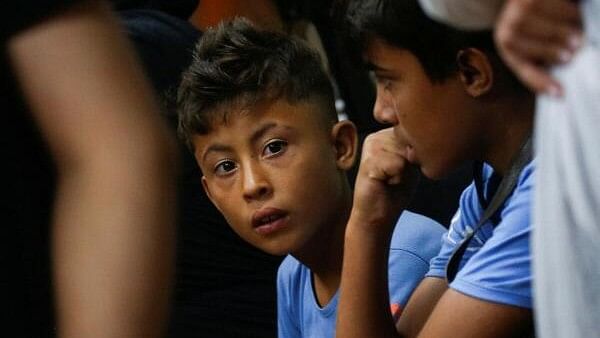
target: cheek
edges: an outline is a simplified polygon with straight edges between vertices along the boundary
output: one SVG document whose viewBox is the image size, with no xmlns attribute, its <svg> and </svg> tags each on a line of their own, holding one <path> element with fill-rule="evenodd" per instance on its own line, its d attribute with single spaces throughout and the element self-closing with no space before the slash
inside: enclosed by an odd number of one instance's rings
<svg viewBox="0 0 600 338">
<path fill-rule="evenodd" d="M 240 205 L 239 200 L 241 197 L 241 192 L 237 192 L 235 188 L 235 183 L 233 179 L 228 182 L 214 182 L 207 187 L 210 191 L 211 200 L 213 203 L 232 225 L 236 217 L 240 217 L 236 214 L 240 212 L 239 205 Z"/>
<path fill-rule="evenodd" d="M 298 196 L 302 196 L 302 203 L 306 204 L 310 209 L 321 209 L 334 203 L 337 199 L 341 191 L 339 175 L 339 171 L 335 165 L 335 160 L 323 156 L 320 160 L 316 159 L 311 161 L 318 165 L 306 166 L 303 171 L 303 175 L 299 175 L 296 181 L 296 191 Z M 328 165 L 323 165 L 325 163 Z"/>
</svg>

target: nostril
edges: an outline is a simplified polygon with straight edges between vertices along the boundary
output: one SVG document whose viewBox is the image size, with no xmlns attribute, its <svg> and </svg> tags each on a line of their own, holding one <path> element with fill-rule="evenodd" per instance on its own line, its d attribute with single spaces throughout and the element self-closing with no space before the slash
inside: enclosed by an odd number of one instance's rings
<svg viewBox="0 0 600 338">
<path fill-rule="evenodd" d="M 268 184 L 264 183 L 259 183 L 247 188 L 244 191 L 244 197 L 249 200 L 253 200 L 265 198 L 265 196 L 269 195 L 271 189 L 270 188 Z"/>
<path fill-rule="evenodd" d="M 261 196 L 266 195 L 268 193 L 268 189 L 267 188 L 263 186 L 264 187 L 260 187 L 258 193 Z"/>
</svg>

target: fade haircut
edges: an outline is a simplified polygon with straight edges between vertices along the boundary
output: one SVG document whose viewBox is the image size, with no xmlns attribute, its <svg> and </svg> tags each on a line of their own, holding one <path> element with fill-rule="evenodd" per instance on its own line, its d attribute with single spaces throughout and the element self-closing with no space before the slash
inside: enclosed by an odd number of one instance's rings
<svg viewBox="0 0 600 338">
<path fill-rule="evenodd" d="M 442 82 L 458 71 L 457 62 L 458 51 L 468 48 L 477 48 L 487 55 L 495 70 L 507 75 L 511 78 L 512 74 L 499 59 L 493 41 L 492 31 L 461 31 L 435 21 L 429 18 L 420 7 L 418 0 L 338 0 L 335 10 L 338 22 L 343 29 L 342 34 L 346 44 L 353 49 L 354 55 L 360 55 L 367 49 L 374 38 L 380 38 L 390 45 L 411 52 L 419 61 L 425 72 L 432 82 Z"/>
<path fill-rule="evenodd" d="M 216 28 L 207 30 L 195 48 L 192 64 L 183 74 L 181 83 L 177 93 L 177 107 L 179 118 L 178 133 L 188 145 L 193 148 L 192 138 L 194 134 L 206 135 L 217 125 L 226 123 L 231 114 L 242 113 L 244 109 L 265 100 L 285 99 L 292 104 L 308 101 L 318 103 L 318 114 L 322 114 L 324 123 L 333 123 L 337 120 L 332 85 L 322 66 L 319 56 L 300 40 L 281 33 L 259 29 L 245 19 L 237 18 L 231 21 L 219 24 Z"/>
</svg>

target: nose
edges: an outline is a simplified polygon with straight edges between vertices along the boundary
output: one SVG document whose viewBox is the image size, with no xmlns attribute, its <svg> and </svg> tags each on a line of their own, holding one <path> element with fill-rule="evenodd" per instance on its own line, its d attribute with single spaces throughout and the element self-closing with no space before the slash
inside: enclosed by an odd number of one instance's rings
<svg viewBox="0 0 600 338">
<path fill-rule="evenodd" d="M 269 181 L 268 176 L 264 169 L 258 164 L 254 163 L 250 163 L 245 166 L 243 173 L 242 186 L 243 192 L 243 196 L 246 201 L 261 200 L 271 195 L 273 189 Z"/>
<path fill-rule="evenodd" d="M 397 125 L 397 120 L 394 107 L 392 102 L 392 98 L 389 97 L 378 90 L 373 112 L 375 119 L 380 123 L 388 125 Z"/>
</svg>

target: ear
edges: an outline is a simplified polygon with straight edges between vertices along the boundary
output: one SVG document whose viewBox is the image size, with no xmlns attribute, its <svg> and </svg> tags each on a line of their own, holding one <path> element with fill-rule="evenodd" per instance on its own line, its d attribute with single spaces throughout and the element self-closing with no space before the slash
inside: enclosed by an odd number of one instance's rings
<svg viewBox="0 0 600 338">
<path fill-rule="evenodd" d="M 476 98 L 486 94 L 491 90 L 494 80 L 494 73 L 492 65 L 488 56 L 480 50 L 475 48 L 468 48 L 459 51 L 457 55 L 456 61 L 458 68 L 461 81 L 468 95 Z"/>
<path fill-rule="evenodd" d="M 206 194 L 214 206 L 222 213 L 221 209 L 220 208 L 217 204 L 212 196 L 209 188 L 208 183 L 205 176 L 203 175 L 201 179 L 202 185 Z"/>
<path fill-rule="evenodd" d="M 336 163 L 338 168 L 344 170 L 349 170 L 353 165 L 357 154 L 358 140 L 357 131 L 355 126 L 350 120 L 344 120 L 335 124 L 332 128 L 331 133 L 331 137 L 336 153 Z"/>
</svg>

